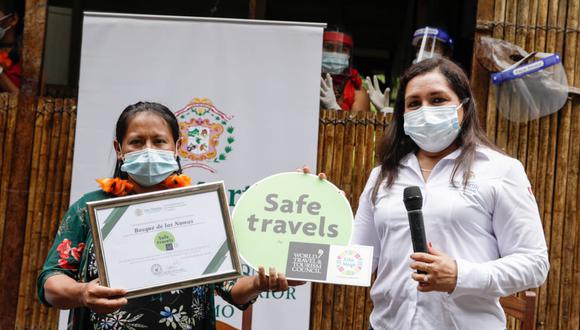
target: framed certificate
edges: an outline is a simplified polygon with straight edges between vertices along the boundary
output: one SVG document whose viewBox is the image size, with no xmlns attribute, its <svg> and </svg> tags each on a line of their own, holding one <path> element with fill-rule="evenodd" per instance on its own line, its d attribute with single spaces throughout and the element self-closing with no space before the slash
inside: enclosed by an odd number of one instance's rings
<svg viewBox="0 0 580 330">
<path fill-rule="evenodd" d="M 200 185 L 140 194 L 87 203 L 90 217 L 100 281 L 103 286 L 126 289 L 128 298 L 135 297 L 241 277 L 242 272 L 231 224 L 223 182 L 217 182 Z"/>
</svg>

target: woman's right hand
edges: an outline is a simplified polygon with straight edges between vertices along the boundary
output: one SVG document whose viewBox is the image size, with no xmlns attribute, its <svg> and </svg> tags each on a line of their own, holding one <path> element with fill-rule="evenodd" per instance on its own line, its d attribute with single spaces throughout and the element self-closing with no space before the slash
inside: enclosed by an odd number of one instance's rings
<svg viewBox="0 0 580 330">
<path fill-rule="evenodd" d="M 80 304 L 94 311 L 99 314 L 105 314 L 114 312 L 128 303 L 127 299 L 123 297 L 127 292 L 123 289 L 108 288 L 100 285 L 98 279 L 92 281 L 87 283 L 81 283 Z"/>
</svg>

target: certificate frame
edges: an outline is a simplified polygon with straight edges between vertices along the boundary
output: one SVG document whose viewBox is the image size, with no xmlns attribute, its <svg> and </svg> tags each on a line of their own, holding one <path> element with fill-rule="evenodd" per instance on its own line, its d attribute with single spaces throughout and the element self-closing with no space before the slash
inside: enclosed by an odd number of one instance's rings
<svg viewBox="0 0 580 330">
<path fill-rule="evenodd" d="M 225 236 L 225 240 L 217 250 L 208 252 L 204 256 L 213 255 L 202 276 L 188 275 L 186 281 L 182 279 L 161 284 L 159 283 L 128 289 L 125 297 L 133 298 L 200 285 L 235 279 L 242 276 L 242 268 L 233 230 L 223 181 L 126 196 L 91 202 L 87 203 L 100 284 L 107 287 L 111 287 L 113 267 L 119 267 L 110 262 L 113 257 L 109 255 L 108 249 L 114 250 L 113 246 L 108 248 L 104 241 L 118 223 L 122 222 L 123 217 L 131 219 L 130 212 L 124 213 L 129 207 L 138 205 L 144 207 L 186 198 L 191 198 L 202 194 L 215 193 L 218 200 L 219 210 L 212 210 L 213 214 L 221 214 L 221 219 L 217 222 L 223 226 L 214 226 L 219 238 Z M 219 268 L 229 257 L 232 267 L 225 270 Z M 186 258 L 193 259 L 198 257 L 187 254 Z M 135 245 L 139 244 L 139 239 L 135 239 Z M 154 264 L 150 271 L 155 273 Z M 195 231 L 193 227 L 188 230 Z M 138 249 L 134 250 L 130 251 L 143 251 Z M 108 212 L 108 216 L 102 216 Z M 210 235 L 209 232 L 202 235 Z M 174 259 L 180 260 L 178 256 Z M 186 230 L 182 228 L 178 230 Z"/>
</svg>

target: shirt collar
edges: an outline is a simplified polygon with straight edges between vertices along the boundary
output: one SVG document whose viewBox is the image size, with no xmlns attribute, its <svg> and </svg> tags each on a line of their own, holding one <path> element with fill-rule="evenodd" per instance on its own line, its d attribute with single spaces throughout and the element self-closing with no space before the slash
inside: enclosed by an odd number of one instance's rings
<svg viewBox="0 0 580 330">
<path fill-rule="evenodd" d="M 491 154 L 493 151 L 489 148 L 485 146 L 476 146 L 476 158 L 480 158 L 486 160 L 491 159 Z M 411 163 L 416 157 L 414 152 L 410 152 L 401 159 L 400 164 L 403 166 L 411 166 Z M 460 147 L 455 150 L 441 159 L 442 160 L 455 160 L 461 153 L 464 148 Z"/>
</svg>

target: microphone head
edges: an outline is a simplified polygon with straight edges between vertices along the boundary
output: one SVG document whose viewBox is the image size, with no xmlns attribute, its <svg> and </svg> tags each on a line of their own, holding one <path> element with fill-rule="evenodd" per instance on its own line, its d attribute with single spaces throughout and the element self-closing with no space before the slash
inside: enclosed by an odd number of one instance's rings
<svg viewBox="0 0 580 330">
<path fill-rule="evenodd" d="M 421 210 L 423 201 L 421 190 L 418 186 L 411 186 L 404 189 L 404 193 L 403 200 L 407 211 L 417 210 Z"/>
</svg>

